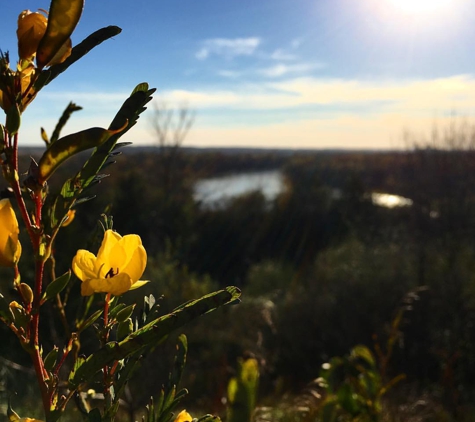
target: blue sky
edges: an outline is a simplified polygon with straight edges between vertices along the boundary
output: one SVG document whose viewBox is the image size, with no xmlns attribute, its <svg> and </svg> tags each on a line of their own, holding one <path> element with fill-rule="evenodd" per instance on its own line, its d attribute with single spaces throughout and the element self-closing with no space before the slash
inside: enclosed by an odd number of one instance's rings
<svg viewBox="0 0 475 422">
<path fill-rule="evenodd" d="M 87 0 L 81 21 L 71 39 L 75 45 L 96 29 L 112 24 L 122 27 L 123 33 L 95 49 L 44 90 L 24 114 L 22 142 L 40 145 L 39 129 L 42 125 L 50 134 L 63 108 L 72 100 L 85 108 L 74 115 L 66 130 L 70 132 L 93 126 L 106 126 L 122 102 L 137 83 L 144 81 L 157 88 L 156 100 L 175 108 L 184 104 L 196 112 L 195 124 L 185 142 L 189 146 L 244 146 L 290 148 L 404 148 L 403 131 L 410 131 L 419 135 L 429 133 L 434 124 L 444 127 L 456 115 L 469 121 L 475 113 L 475 56 L 472 49 L 475 36 L 475 2 L 467 0 L 138 0 Z M 12 62 L 16 60 L 16 19 L 22 9 L 49 8 L 49 0 L 8 1 L 3 7 L 1 50 L 10 50 Z M 138 145 L 149 145 L 155 141 L 149 114 L 144 115 L 138 125 L 126 137 Z"/>
</svg>

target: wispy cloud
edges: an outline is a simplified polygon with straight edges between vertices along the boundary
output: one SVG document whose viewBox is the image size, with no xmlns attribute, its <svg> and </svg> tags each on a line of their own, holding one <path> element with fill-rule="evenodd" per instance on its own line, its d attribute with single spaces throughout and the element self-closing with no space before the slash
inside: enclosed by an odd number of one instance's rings
<svg viewBox="0 0 475 422">
<path fill-rule="evenodd" d="M 261 75 L 272 78 L 277 77 L 285 76 L 286 75 L 299 73 L 300 74 L 309 72 L 315 69 L 324 67 L 324 64 L 297 63 L 299 64 L 283 64 L 281 63 L 270 67 L 259 69 L 258 71 Z"/>
<path fill-rule="evenodd" d="M 377 104 L 385 104 L 385 110 L 390 109 L 401 113 L 422 112 L 430 112 L 440 110 L 462 110 L 475 108 L 475 77 L 468 75 L 459 75 L 450 77 L 424 80 L 394 81 L 371 81 L 313 78 L 296 78 L 253 85 L 238 84 L 227 90 L 206 89 L 202 90 L 173 90 L 161 93 L 172 102 L 180 102 L 187 98 L 192 107 L 202 108 L 225 107 L 232 109 L 278 109 L 317 105 L 321 106 L 330 105 L 353 105 L 356 113 L 360 105 Z"/>
<path fill-rule="evenodd" d="M 239 71 L 229 70 L 219 70 L 217 73 L 218 75 L 223 77 L 225 78 L 234 79 L 239 78 L 242 74 L 243 73 Z"/>
<path fill-rule="evenodd" d="M 202 44 L 202 46 L 195 55 L 197 59 L 204 60 L 213 55 L 223 56 L 228 59 L 231 59 L 237 56 L 249 56 L 253 54 L 261 43 L 261 39 L 257 37 L 250 37 L 246 38 L 217 38 L 205 40 Z"/>
<path fill-rule="evenodd" d="M 285 61 L 290 61 L 298 59 L 296 58 L 298 57 L 294 54 L 288 52 L 283 49 L 277 49 L 272 53 L 271 53 L 270 57 L 272 60 Z"/>
</svg>

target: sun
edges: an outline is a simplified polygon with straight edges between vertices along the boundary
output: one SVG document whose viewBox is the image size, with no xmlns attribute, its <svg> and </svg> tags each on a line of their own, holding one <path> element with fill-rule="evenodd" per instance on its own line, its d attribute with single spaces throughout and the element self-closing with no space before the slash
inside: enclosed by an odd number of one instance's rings
<svg viewBox="0 0 475 422">
<path fill-rule="evenodd" d="M 450 9 L 453 0 L 386 0 L 391 4 L 393 8 L 397 9 L 400 11 L 411 15 L 428 14 L 438 13 Z"/>
</svg>

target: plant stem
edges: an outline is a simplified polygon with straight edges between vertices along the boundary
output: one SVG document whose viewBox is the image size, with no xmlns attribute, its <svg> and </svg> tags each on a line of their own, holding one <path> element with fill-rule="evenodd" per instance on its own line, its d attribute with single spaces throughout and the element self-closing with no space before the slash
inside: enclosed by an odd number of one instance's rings
<svg viewBox="0 0 475 422">
<path fill-rule="evenodd" d="M 105 365 L 103 369 L 104 377 L 104 402 L 105 414 L 107 410 L 111 403 L 110 387 L 111 383 L 110 375 L 109 370 L 109 366 Z M 108 320 L 109 306 L 111 295 L 110 293 L 107 293 L 105 298 L 104 311 L 104 325 L 103 342 L 102 347 L 108 342 L 109 334 Z"/>
</svg>

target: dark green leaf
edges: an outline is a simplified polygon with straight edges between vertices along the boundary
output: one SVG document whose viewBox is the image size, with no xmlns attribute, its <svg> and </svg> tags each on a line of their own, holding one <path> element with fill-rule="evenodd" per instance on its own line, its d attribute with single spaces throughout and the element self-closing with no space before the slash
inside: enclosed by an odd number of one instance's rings
<svg viewBox="0 0 475 422">
<path fill-rule="evenodd" d="M 44 361 L 44 366 L 47 371 L 52 372 L 54 367 L 56 364 L 59 351 L 58 347 L 55 346 L 48 354 L 45 358 Z"/>
<path fill-rule="evenodd" d="M 87 359 L 83 356 L 78 356 L 78 357 L 74 363 L 74 366 L 68 377 L 69 381 L 73 380 L 77 371 L 79 370 L 86 360 Z"/>
<path fill-rule="evenodd" d="M 54 297 L 58 294 L 66 287 L 70 280 L 71 275 L 71 271 L 70 270 L 64 274 L 53 281 L 48 285 L 42 299 L 43 303 L 44 302 Z"/>
<path fill-rule="evenodd" d="M 117 314 L 116 319 L 118 322 L 122 322 L 128 319 L 132 314 L 134 310 L 135 306 L 135 304 L 132 304 L 119 311 Z"/>
<path fill-rule="evenodd" d="M 170 374 L 169 385 L 169 389 L 173 386 L 179 386 L 182 375 L 186 361 L 187 352 L 188 348 L 186 335 L 182 334 L 178 337 L 178 341 L 176 347 L 177 350 L 174 362 L 174 366 L 172 371 Z"/>
<path fill-rule="evenodd" d="M 69 119 L 73 112 L 77 111 L 82 110 L 82 107 L 78 106 L 72 102 L 70 102 L 64 111 L 56 126 L 50 139 L 48 143 L 52 144 L 58 140 L 61 131 Z"/>
<path fill-rule="evenodd" d="M 135 124 L 141 112 L 145 110 L 145 105 L 151 100 L 151 96 L 156 89 L 148 89 L 148 85 L 145 85 L 146 90 L 142 91 L 135 89 L 131 95 L 124 103 L 111 124 L 109 129 L 114 130 L 121 127 L 127 123 L 127 127 L 122 132 L 111 136 L 108 140 L 95 149 L 89 159 L 77 175 L 73 178 L 66 181 L 63 186 L 60 194 L 56 196 L 52 205 L 49 217 L 51 227 L 56 227 L 61 220 L 76 203 L 79 197 L 85 189 L 95 182 L 97 175 L 103 168 L 107 160 L 110 153 L 116 146 L 118 139 Z M 118 125 L 122 121 L 122 126 Z M 138 85 L 144 87 L 144 84 Z"/>
<path fill-rule="evenodd" d="M 48 69 L 42 71 L 39 78 L 35 84 L 36 91 L 38 91 L 44 86 L 48 84 L 75 62 L 79 60 L 91 50 L 105 41 L 120 33 L 121 29 L 116 26 L 109 26 L 104 28 L 103 28 L 96 31 L 77 45 L 73 47 L 71 54 L 64 62 L 52 66 Z"/>
<path fill-rule="evenodd" d="M 78 325 L 77 329 L 79 333 L 85 330 L 89 327 L 102 315 L 103 311 L 104 310 L 98 310 L 88 318 L 85 321 Z"/>
<path fill-rule="evenodd" d="M 11 136 L 15 135 L 18 131 L 20 127 L 21 123 L 21 114 L 17 104 L 13 104 L 8 110 L 6 114 L 6 121 L 5 126 L 10 136 Z"/>
<path fill-rule="evenodd" d="M 117 329 L 117 338 L 120 342 L 122 340 L 132 333 L 133 329 L 133 324 L 131 318 L 126 319 L 126 320 L 119 323 Z"/>
</svg>

